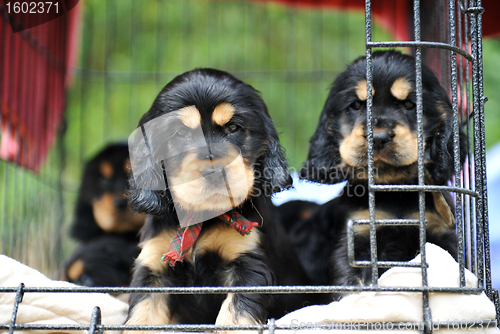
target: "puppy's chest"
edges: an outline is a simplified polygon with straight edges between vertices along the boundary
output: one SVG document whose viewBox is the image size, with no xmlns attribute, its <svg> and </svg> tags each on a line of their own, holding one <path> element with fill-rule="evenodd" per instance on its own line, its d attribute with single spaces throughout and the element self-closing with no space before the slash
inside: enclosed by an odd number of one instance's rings
<svg viewBox="0 0 500 334">
<path fill-rule="evenodd" d="M 203 260 L 208 253 L 217 255 L 223 261 L 230 262 L 243 254 L 247 253 L 252 251 L 260 246 L 260 231 L 256 228 L 249 234 L 244 236 L 225 223 L 213 222 L 215 223 L 204 223 L 201 232 L 182 261 L 189 266 L 183 266 L 179 263 L 175 264 L 174 271 L 179 266 L 192 268 L 195 263 Z M 141 243 L 141 252 L 137 260 L 139 264 L 144 266 L 157 273 L 163 273 L 171 267 L 162 261 L 162 256 L 166 253 L 177 234 L 177 228 L 172 227 L 164 230 L 155 236 Z"/>
<path fill-rule="evenodd" d="M 243 254 L 251 252 L 260 246 L 260 233 L 258 229 L 255 229 L 247 235 L 242 235 L 230 226 L 222 222 L 220 223 L 216 223 L 206 228 L 204 227 L 199 237 L 191 251 L 188 255 L 191 260 L 195 260 L 209 252 L 215 253 L 225 261 L 232 261 Z"/>
<path fill-rule="evenodd" d="M 375 195 L 375 220 L 396 219 L 419 219 L 419 202 L 417 193 L 412 194 L 392 196 Z M 427 222 L 427 229 L 433 232 L 437 232 L 449 229 L 454 226 L 455 222 L 453 212 L 441 193 L 428 193 L 425 200 L 426 205 L 425 218 Z M 354 205 L 351 205 L 350 209 L 344 211 L 344 219 L 346 223 L 350 220 L 368 220 L 370 217 L 368 206 L 368 197 L 365 201 L 354 201 Z M 354 224 L 354 233 L 368 233 L 369 229 L 369 224 Z"/>
</svg>

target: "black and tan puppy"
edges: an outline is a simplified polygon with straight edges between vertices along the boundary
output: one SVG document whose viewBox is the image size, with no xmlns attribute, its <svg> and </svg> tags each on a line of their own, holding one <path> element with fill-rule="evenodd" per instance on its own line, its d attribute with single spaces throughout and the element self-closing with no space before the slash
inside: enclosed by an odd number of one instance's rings
<svg viewBox="0 0 500 334">
<path fill-rule="evenodd" d="M 125 195 L 128 185 L 129 152 L 127 143 L 115 143 L 107 146 L 94 157 L 86 163 L 79 191 L 74 218 L 69 235 L 78 240 L 85 242 L 102 235 L 115 234 L 130 240 L 137 240 L 137 234 L 144 223 L 145 215 L 132 212 L 127 202 Z"/>
<path fill-rule="evenodd" d="M 366 82 L 366 59 L 362 57 L 353 62 L 334 82 L 323 110 L 317 130 L 311 140 L 309 156 L 301 176 L 315 182 L 327 183 L 348 182 L 341 195 L 323 206 L 305 223 L 294 231 L 295 247 L 302 250 L 301 255 L 311 276 L 319 275 L 317 283 L 329 282 L 336 285 L 371 284 L 371 269 L 350 267 L 348 260 L 346 234 L 346 225 L 349 220 L 368 219 L 367 121 L 366 110 L 367 91 Z M 417 163 L 418 153 L 415 72 L 415 58 L 395 51 L 373 52 L 373 109 L 374 180 L 376 184 L 405 185 L 417 184 Z M 432 71 L 424 66 L 422 71 L 423 101 L 423 131 L 426 184 L 443 185 L 451 179 L 453 170 L 453 132 L 451 104 L 445 91 Z M 427 192 L 425 196 L 427 227 L 427 241 L 439 245 L 456 257 L 456 238 L 453 208 L 445 198 L 448 194 Z M 419 251 L 419 235 L 417 227 L 394 226 L 376 228 L 378 261 L 406 261 L 412 259 Z M 418 192 L 376 192 L 375 197 L 376 219 L 419 219 Z M 355 260 L 370 260 L 368 225 L 355 225 Z M 327 271 L 326 254 L 331 254 L 328 276 L 320 273 Z M 379 275 L 387 269 L 379 267 Z M 330 241 L 318 236 L 330 236 Z"/>
<path fill-rule="evenodd" d="M 135 259 L 139 253 L 138 243 L 116 235 L 102 235 L 84 243 L 79 244 L 77 248 L 68 258 L 65 262 L 64 268 L 63 279 L 79 285 L 93 287 L 125 287 L 130 285 L 132 274 L 132 270 Z"/>
<path fill-rule="evenodd" d="M 129 139 L 133 174 L 130 201 L 132 208 L 149 215 L 141 234 L 141 253 L 137 259 L 132 286 L 137 287 L 214 286 L 263 286 L 278 284 L 307 284 L 306 276 L 282 228 L 270 218 L 266 208 L 271 194 L 291 186 L 291 180 L 275 128 L 264 103 L 255 89 L 225 72 L 212 69 L 197 69 L 178 76 L 163 88 L 150 109 L 140 120 L 138 129 Z M 303 296 L 254 294 L 197 295 L 137 294 L 131 297 L 128 325 L 187 323 L 246 324 L 264 323 L 268 317 L 278 317 L 303 305 Z"/>
</svg>

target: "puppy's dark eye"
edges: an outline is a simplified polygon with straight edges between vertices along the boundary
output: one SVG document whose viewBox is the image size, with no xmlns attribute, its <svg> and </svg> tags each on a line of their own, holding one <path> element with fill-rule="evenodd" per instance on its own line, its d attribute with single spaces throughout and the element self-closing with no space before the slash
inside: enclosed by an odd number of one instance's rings
<svg viewBox="0 0 500 334">
<path fill-rule="evenodd" d="M 103 176 L 99 179 L 99 185 L 101 188 L 102 189 L 106 189 L 110 188 L 111 182 L 111 180 L 110 179 Z"/>
<path fill-rule="evenodd" d="M 352 103 L 351 103 L 349 107 L 351 108 L 349 109 L 359 110 L 363 107 L 364 103 L 358 100 L 357 100 Z"/>
<path fill-rule="evenodd" d="M 237 125 L 233 123 L 229 124 L 226 127 L 228 131 L 228 132 L 233 133 L 237 132 L 238 130 L 239 132 L 240 127 Z"/>
<path fill-rule="evenodd" d="M 175 137 L 176 136 L 180 138 L 187 138 L 189 135 L 189 131 L 186 129 L 183 128 L 179 130 L 175 133 Z"/>
<path fill-rule="evenodd" d="M 403 100 L 403 105 L 405 109 L 409 110 L 414 108 L 416 105 L 412 101 L 406 100 L 404 102 Z"/>
</svg>

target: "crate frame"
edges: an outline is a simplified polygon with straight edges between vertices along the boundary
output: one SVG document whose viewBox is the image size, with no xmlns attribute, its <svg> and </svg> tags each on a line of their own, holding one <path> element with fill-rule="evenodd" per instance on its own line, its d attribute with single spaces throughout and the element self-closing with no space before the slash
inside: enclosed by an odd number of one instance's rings
<svg viewBox="0 0 500 334">
<path fill-rule="evenodd" d="M 481 14 L 484 10 L 480 0 L 448 0 L 449 43 L 423 41 L 421 37 L 421 0 L 413 0 L 414 26 L 414 41 L 394 42 L 373 42 L 372 34 L 371 0 L 365 0 L 365 26 L 367 73 L 367 92 L 372 90 L 372 50 L 376 48 L 405 47 L 414 49 L 416 69 L 418 156 L 418 185 L 377 185 L 374 181 L 372 95 L 367 93 L 368 186 L 369 194 L 369 219 L 350 221 L 348 225 L 348 245 L 351 265 L 372 267 L 372 286 L 285 286 L 247 287 L 99 288 L 49 288 L 27 287 L 22 283 L 17 287 L 0 288 L 0 293 L 15 293 L 11 324 L 0 324 L 0 330 L 8 330 L 10 334 L 17 330 L 87 330 L 91 333 L 101 333 L 105 330 L 117 331 L 126 330 L 160 331 L 165 330 L 177 332 L 192 331 L 211 331 L 256 330 L 262 333 L 266 330 L 271 334 L 276 330 L 297 330 L 295 325 L 276 325 L 275 319 L 270 319 L 267 324 L 255 325 L 145 325 L 141 326 L 119 325 L 102 325 L 99 307 L 94 307 L 90 325 L 26 325 L 16 324 L 18 309 L 25 293 L 150 293 L 173 294 L 282 293 L 328 293 L 373 291 L 422 293 L 423 315 L 422 323 L 398 323 L 409 326 L 423 325 L 422 333 L 432 333 L 432 329 L 453 327 L 457 322 L 433 322 L 429 305 L 429 293 L 444 293 L 479 294 L 483 292 L 495 303 L 497 321 L 479 319 L 465 323 L 468 327 L 496 327 L 500 322 L 500 306 L 498 290 L 492 288 L 490 257 L 486 177 L 484 105 L 487 100 L 484 96 L 483 78 Z M 422 88 L 422 51 L 425 47 L 449 51 L 454 136 L 455 186 L 435 186 L 425 185 L 424 174 Z M 429 287 L 427 283 L 425 199 L 425 192 L 446 191 L 456 194 L 456 215 L 458 240 L 460 288 Z M 384 225 L 410 225 L 419 226 L 421 263 L 417 264 L 406 262 L 383 262 L 377 260 L 376 227 Z M 375 219 L 375 191 L 414 191 L 419 193 L 419 220 Z M 422 274 L 422 287 L 381 287 L 377 285 L 379 267 L 420 267 Z M 354 225 L 369 224 L 371 256 L 370 261 L 354 261 Z M 469 161 L 467 174 L 469 181 L 462 179 L 463 171 L 459 161 L 459 137 L 460 115 L 463 108 L 466 113 L 468 149 L 473 151 L 474 165 Z M 478 288 L 466 288 L 465 283 L 465 270 L 468 265 L 478 277 Z M 374 329 L 365 324 L 346 324 L 344 329 Z M 457 92 L 464 81 L 466 85 L 466 105 L 459 106 L 459 99 L 464 99 L 464 91 Z M 470 81 L 472 81 L 472 111 L 469 110 Z M 464 218 L 463 205 L 470 209 L 469 216 Z M 465 34 L 462 34 L 461 12 L 464 16 Z M 474 249 L 467 249 L 467 236 L 469 232 L 469 246 L 475 243 Z M 469 231 L 465 231 L 467 218 L 471 222 Z M 322 329 L 331 329 L 331 325 L 317 325 Z M 459 47 L 464 41 L 470 52 Z M 469 23 L 466 17 L 470 17 L 470 35 L 468 35 Z M 468 76 L 471 69 L 472 79 Z M 472 132 L 469 124 L 472 120 Z M 462 71 L 462 64 L 467 69 Z"/>
</svg>

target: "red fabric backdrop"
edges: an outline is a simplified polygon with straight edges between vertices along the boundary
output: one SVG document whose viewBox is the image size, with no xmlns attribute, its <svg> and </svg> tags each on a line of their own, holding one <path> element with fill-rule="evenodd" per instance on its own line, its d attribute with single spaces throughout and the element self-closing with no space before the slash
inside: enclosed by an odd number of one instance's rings
<svg viewBox="0 0 500 334">
<path fill-rule="evenodd" d="M 408 25 L 408 19 L 409 15 L 413 15 L 413 0 L 380 0 L 372 2 L 372 13 L 378 23 L 391 30 L 398 40 L 409 40 L 413 27 Z M 338 9 L 356 9 L 364 11 L 365 7 L 365 0 L 257 0 L 260 1 L 268 1 L 281 2 L 290 5 L 321 7 L 328 7 Z M 500 21 L 497 16 L 500 11 L 500 0 L 482 0 L 482 6 L 485 10 L 483 17 L 483 36 L 490 36 L 500 34 Z"/>
<path fill-rule="evenodd" d="M 14 34 L 9 23 L 5 7 L 0 4 L 0 131 L 1 135 L 0 152 L 0 158 L 11 161 L 30 169 L 36 171 L 44 160 L 51 145 L 54 141 L 59 127 L 63 118 L 65 103 L 65 90 L 67 82 L 67 71 L 71 60 L 74 56 L 77 49 L 77 42 L 75 35 L 78 19 L 78 6 L 62 16 L 51 21 Z"/>
</svg>

